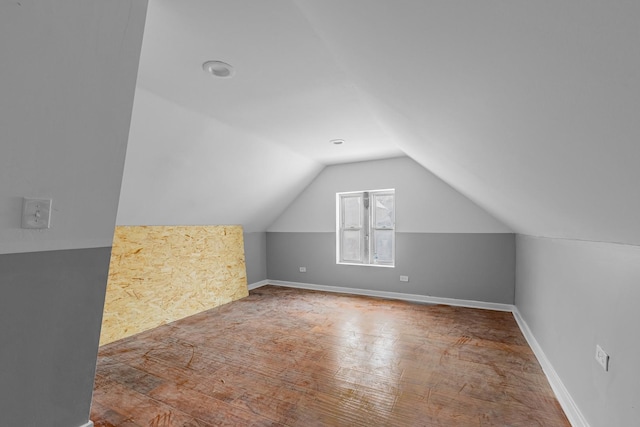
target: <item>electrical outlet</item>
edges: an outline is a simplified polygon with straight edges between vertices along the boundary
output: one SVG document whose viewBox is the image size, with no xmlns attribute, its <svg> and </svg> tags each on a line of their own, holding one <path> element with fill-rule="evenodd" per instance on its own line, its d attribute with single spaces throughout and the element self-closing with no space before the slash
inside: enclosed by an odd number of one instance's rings
<svg viewBox="0 0 640 427">
<path fill-rule="evenodd" d="M 402 282 L 409 282 L 409 277 L 404 275 L 400 275 L 400 279 L 398 279 Z"/>
<path fill-rule="evenodd" d="M 306 272 L 306 267 L 299 267 L 299 272 L 304 273 Z"/>
<path fill-rule="evenodd" d="M 605 371 L 608 371 L 609 355 L 598 345 L 596 345 L 596 349 L 595 358 Z"/>
</svg>

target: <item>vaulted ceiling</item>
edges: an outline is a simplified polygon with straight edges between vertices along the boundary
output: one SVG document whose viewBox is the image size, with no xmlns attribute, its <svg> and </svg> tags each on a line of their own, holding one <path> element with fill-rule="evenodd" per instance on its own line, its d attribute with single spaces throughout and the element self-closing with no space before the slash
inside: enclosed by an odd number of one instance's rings
<svg viewBox="0 0 640 427">
<path fill-rule="evenodd" d="M 408 155 L 518 232 L 540 236 L 640 244 L 640 17 L 640 2 L 571 0 L 563 2 L 499 1 L 345 0 L 150 0 L 118 218 L 118 224 L 167 224 L 242 223 L 248 231 L 264 231 L 325 165 Z M 216 79 L 202 71 L 202 63 L 215 58 L 234 65 L 236 73 L 232 79 Z M 336 147 L 328 141 L 343 138 L 345 143 Z"/>
</svg>

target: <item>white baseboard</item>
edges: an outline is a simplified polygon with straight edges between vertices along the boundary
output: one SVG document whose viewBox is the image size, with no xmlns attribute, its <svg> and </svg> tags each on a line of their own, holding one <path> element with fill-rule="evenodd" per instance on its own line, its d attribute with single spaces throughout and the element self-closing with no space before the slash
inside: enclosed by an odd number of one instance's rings
<svg viewBox="0 0 640 427">
<path fill-rule="evenodd" d="M 560 404 L 573 427 L 591 427 L 586 420 L 551 364 L 515 305 L 438 297 L 354 288 L 340 287 L 294 282 L 271 280 L 264 280 L 250 285 L 249 289 L 253 289 L 270 284 L 279 286 L 322 291 L 370 296 L 424 303 L 438 304 L 512 312 L 520 329 L 541 366 Z"/>
<path fill-rule="evenodd" d="M 94 423 L 90 420 L 88 422 L 78 427 L 94 427 Z"/>
<path fill-rule="evenodd" d="M 252 290 L 269 284 L 271 282 L 267 280 L 264 280 L 250 284 L 248 284 L 248 290 Z"/>
<path fill-rule="evenodd" d="M 529 345 L 532 349 L 546 376 L 549 382 L 551 387 L 570 422 L 573 427 L 590 427 L 586 420 L 550 362 L 517 308 L 514 305 L 513 314 L 515 319 Z"/>
<path fill-rule="evenodd" d="M 271 284 L 279 286 L 298 288 L 331 292 L 361 295 L 425 303 L 438 304 L 475 308 L 487 309 L 501 311 L 513 311 L 514 305 L 478 301 L 436 297 L 422 295 L 364 289 L 332 286 L 295 282 L 272 280 L 266 280 L 267 284 Z"/>
</svg>

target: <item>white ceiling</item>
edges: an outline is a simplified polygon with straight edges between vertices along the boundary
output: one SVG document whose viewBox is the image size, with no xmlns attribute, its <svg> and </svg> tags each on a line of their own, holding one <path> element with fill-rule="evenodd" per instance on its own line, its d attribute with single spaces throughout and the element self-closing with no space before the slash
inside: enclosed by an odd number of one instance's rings
<svg viewBox="0 0 640 427">
<path fill-rule="evenodd" d="M 225 0 L 221 1 L 201 0 L 174 1 L 170 0 L 150 0 L 139 73 L 139 85 L 176 103 L 212 117 L 237 129 L 259 135 L 324 164 L 330 164 L 403 155 L 401 151 L 387 138 L 365 103 L 359 98 L 359 92 L 295 4 L 290 1 Z M 216 79 L 202 71 L 201 64 L 208 60 L 221 60 L 234 65 L 237 74 L 231 79 Z M 328 142 L 336 138 L 345 139 L 348 143 L 339 148 Z"/>
<path fill-rule="evenodd" d="M 164 132 L 172 108 L 184 109 L 185 124 L 206 123 L 208 147 L 222 156 L 243 179 L 210 171 L 195 178 L 186 162 L 158 164 L 143 156 L 127 156 L 118 223 L 143 222 L 135 213 L 149 201 L 145 191 L 154 186 L 135 184 L 149 168 L 158 172 L 155 186 L 174 186 L 175 192 L 161 193 L 165 208 L 164 218 L 148 215 L 146 223 L 206 223 L 219 218 L 221 207 L 179 196 L 190 183 L 190 195 L 207 193 L 211 181 L 222 183 L 227 193 L 268 192 L 278 203 L 263 201 L 245 206 L 253 230 L 264 230 L 324 165 L 362 160 L 409 155 L 518 232 L 542 236 L 640 244 L 640 77 L 640 2 L 571 0 L 566 2 L 418 0 L 280 0 L 260 1 L 150 0 L 142 52 L 129 151 L 148 152 L 155 149 L 158 157 L 172 157 L 172 147 L 202 158 L 195 163 L 206 169 L 203 132 L 182 139 L 174 132 Z M 217 80 L 203 72 L 200 65 L 211 58 L 234 64 L 236 77 Z M 242 145 L 249 141 L 287 154 L 267 157 L 248 148 L 232 153 L 229 144 Z M 160 111 L 148 101 L 154 96 L 173 106 Z M 336 137 L 347 140 L 343 146 L 334 146 L 327 141 Z M 273 174 L 268 188 L 259 180 L 267 174 Z M 263 159 L 263 168 L 257 172 L 248 169 Z"/>
</svg>

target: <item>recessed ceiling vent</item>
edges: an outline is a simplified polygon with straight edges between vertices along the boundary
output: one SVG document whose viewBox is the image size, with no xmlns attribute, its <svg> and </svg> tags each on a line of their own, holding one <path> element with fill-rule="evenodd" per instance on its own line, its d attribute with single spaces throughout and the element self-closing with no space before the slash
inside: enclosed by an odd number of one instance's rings
<svg viewBox="0 0 640 427">
<path fill-rule="evenodd" d="M 231 78 L 235 73 L 234 67 L 227 63 L 220 61 L 214 60 L 203 63 L 202 67 L 205 72 L 209 73 L 215 77 L 220 78 Z"/>
</svg>

